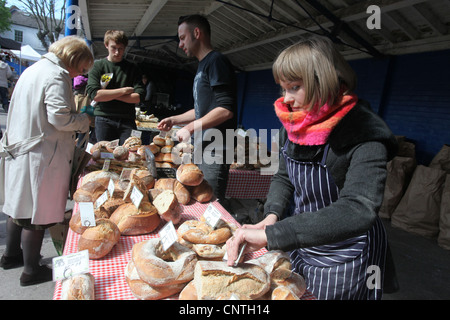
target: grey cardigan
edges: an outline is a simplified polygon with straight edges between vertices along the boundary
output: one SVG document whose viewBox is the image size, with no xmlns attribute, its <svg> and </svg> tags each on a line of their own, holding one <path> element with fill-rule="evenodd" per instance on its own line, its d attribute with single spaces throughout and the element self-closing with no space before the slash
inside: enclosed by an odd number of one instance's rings
<svg viewBox="0 0 450 320">
<path fill-rule="evenodd" d="M 395 137 L 382 119 L 372 111 L 368 103 L 360 99 L 357 104 L 339 123 L 330 134 L 328 141 L 330 147 L 326 161 L 327 166 L 335 183 L 339 190 L 339 199 L 330 205 L 316 212 L 306 212 L 296 216 L 286 216 L 293 197 L 294 188 L 288 177 L 284 157 L 280 155 L 279 169 L 273 178 L 265 205 L 264 212 L 266 217 L 269 213 L 277 214 L 279 222 L 265 228 L 268 242 L 267 249 L 272 250 L 278 249 L 288 251 L 298 248 L 334 243 L 363 233 L 369 230 L 375 221 L 383 198 L 386 175 L 386 163 L 395 156 L 397 149 L 397 143 Z M 302 146 L 289 141 L 286 150 L 289 157 L 302 161 L 320 161 L 323 154 L 324 146 Z M 280 132 L 280 148 L 284 146 L 287 139 L 286 129 L 282 128 Z"/>
</svg>

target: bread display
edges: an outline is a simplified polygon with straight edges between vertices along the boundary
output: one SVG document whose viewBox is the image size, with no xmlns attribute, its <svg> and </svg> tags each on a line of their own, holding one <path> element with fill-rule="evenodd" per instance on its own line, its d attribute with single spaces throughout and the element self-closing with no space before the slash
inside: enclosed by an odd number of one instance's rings
<svg viewBox="0 0 450 320">
<path fill-rule="evenodd" d="M 79 274 L 63 280 L 61 285 L 62 295 L 62 300 L 95 300 L 95 280 L 91 273 L 85 273 L 83 274 Z"/>
<path fill-rule="evenodd" d="M 195 267 L 194 278 L 194 283 L 196 290 L 198 300 L 213 300 L 229 293 L 234 293 L 246 299 L 257 299 L 261 297 L 270 290 L 270 278 L 266 271 L 261 267 L 254 264 L 242 263 L 237 267 L 229 267 L 224 261 L 198 261 Z"/>
<path fill-rule="evenodd" d="M 199 169 L 197 165 L 191 163 L 187 163 L 185 164 L 181 164 L 178 168 L 176 173 L 176 177 L 178 181 L 187 186 L 198 186 L 203 180 L 203 172 Z"/>
<path fill-rule="evenodd" d="M 78 244 L 78 251 L 88 250 L 89 254 L 89 259 L 99 259 L 103 257 L 109 253 L 119 240 L 120 236 L 120 231 L 116 224 L 108 219 L 96 219 L 96 226 L 88 227 L 81 235 Z"/>
<path fill-rule="evenodd" d="M 159 225 L 161 220 L 155 207 L 149 202 L 141 202 L 138 209 L 133 203 L 126 203 L 117 208 L 109 219 L 117 225 L 122 235 L 138 235 L 150 233 L 156 229 Z"/>
<path fill-rule="evenodd" d="M 141 279 L 153 287 L 159 287 L 183 283 L 185 284 L 194 278 L 194 269 L 198 260 L 196 254 L 190 249 L 176 242 L 166 251 L 163 250 L 161 241 L 157 238 L 147 240 L 137 243 L 133 247 L 131 257 L 136 269 L 137 273 Z"/>
</svg>

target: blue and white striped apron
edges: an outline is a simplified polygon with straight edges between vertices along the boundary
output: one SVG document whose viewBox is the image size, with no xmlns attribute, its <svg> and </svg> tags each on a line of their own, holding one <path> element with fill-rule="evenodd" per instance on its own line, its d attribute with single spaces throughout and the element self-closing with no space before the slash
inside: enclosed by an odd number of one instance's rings
<svg viewBox="0 0 450 320">
<path fill-rule="evenodd" d="M 374 300 L 381 299 L 384 267 L 387 243 L 385 229 L 378 217 L 376 222 L 372 228 L 365 234 L 336 243 L 306 248 L 299 248 L 290 253 L 293 270 L 304 276 L 308 290 L 321 300 L 341 300 L 366 299 Z M 331 204 L 339 198 L 339 191 L 332 178 L 326 166 L 326 161 L 329 145 L 326 145 L 321 162 L 303 162 L 295 160 L 289 157 L 286 152 L 287 140 L 285 145 L 281 150 L 286 162 L 287 171 L 291 182 L 295 186 L 294 199 L 295 207 L 292 214 L 296 215 L 305 212 L 314 212 Z"/>
</svg>

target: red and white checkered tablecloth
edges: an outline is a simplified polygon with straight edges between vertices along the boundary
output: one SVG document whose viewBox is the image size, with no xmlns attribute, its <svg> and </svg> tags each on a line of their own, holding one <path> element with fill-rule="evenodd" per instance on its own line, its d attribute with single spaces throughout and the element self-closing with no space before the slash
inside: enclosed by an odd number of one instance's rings
<svg viewBox="0 0 450 320">
<path fill-rule="evenodd" d="M 225 197 L 229 198 L 244 199 L 262 199 L 266 198 L 270 185 L 272 179 L 272 175 L 262 175 L 259 170 L 250 170 L 230 169 Z"/>
<path fill-rule="evenodd" d="M 155 238 L 159 237 L 159 232 L 166 222 L 161 222 L 160 226 L 153 232 L 149 234 L 137 236 L 121 236 L 118 244 L 104 258 L 89 261 L 89 270 L 95 279 L 95 300 L 136 300 L 126 282 L 125 275 L 125 269 L 128 263 L 131 259 L 131 252 L 134 244 L 151 238 Z M 192 219 L 200 219 L 206 210 L 210 203 L 200 203 L 192 200 L 190 204 L 183 206 L 182 220 L 180 224 L 184 221 Z M 63 253 L 65 255 L 78 252 L 77 246 L 80 235 L 69 229 L 68 235 Z M 222 219 L 237 226 L 240 226 L 233 217 L 216 201 L 212 203 L 222 214 Z M 268 251 L 264 248 L 258 251 L 246 254 L 245 260 L 253 259 L 264 254 Z M 61 288 L 61 281 L 56 281 L 53 299 L 60 300 L 62 295 Z M 315 298 L 307 291 L 301 299 L 311 300 Z M 77 203 L 74 207 L 74 213 L 77 209 Z M 176 295 L 168 299 L 177 299 Z"/>
</svg>

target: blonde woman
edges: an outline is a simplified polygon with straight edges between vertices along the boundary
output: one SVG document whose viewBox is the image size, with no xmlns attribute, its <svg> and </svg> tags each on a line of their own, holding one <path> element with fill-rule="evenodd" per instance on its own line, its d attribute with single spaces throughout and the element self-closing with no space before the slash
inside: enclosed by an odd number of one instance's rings
<svg viewBox="0 0 450 320">
<path fill-rule="evenodd" d="M 308 288 L 318 299 L 381 299 L 387 243 L 385 230 L 377 214 L 383 198 L 387 161 L 393 157 L 397 147 L 395 138 L 383 120 L 372 112 L 367 102 L 362 101 L 353 93 L 356 83 L 356 76 L 331 41 L 325 38 L 312 38 L 285 49 L 276 60 L 273 66 L 274 80 L 283 88 L 283 96 L 275 102 L 275 111 L 283 126 L 280 132 L 280 148 L 281 158 L 278 171 L 273 179 L 265 205 L 265 219 L 258 224 L 243 226 L 227 244 L 229 264 L 233 265 L 240 243 L 247 242 L 246 251 L 252 251 L 265 246 L 270 250 L 277 249 L 290 252 L 292 269 L 304 277 Z"/>
<path fill-rule="evenodd" d="M 8 215 L 7 226 L 6 249 L 1 259 L 0 265 L 5 269 L 24 266 L 19 284 L 26 286 L 52 280 L 52 270 L 44 265 L 40 265 L 40 253 L 45 229 L 63 220 L 69 187 L 76 133 L 89 131 L 89 119 L 87 114 L 77 114 L 72 89 L 72 79 L 76 76 L 87 73 L 93 64 L 93 55 L 84 40 L 75 36 L 70 36 L 53 43 L 46 54 L 37 62 L 25 70 L 17 82 L 11 101 L 6 130 L 0 147 L 4 170 L 0 180 L 0 195 L 4 198 L 3 212 Z"/>
</svg>

